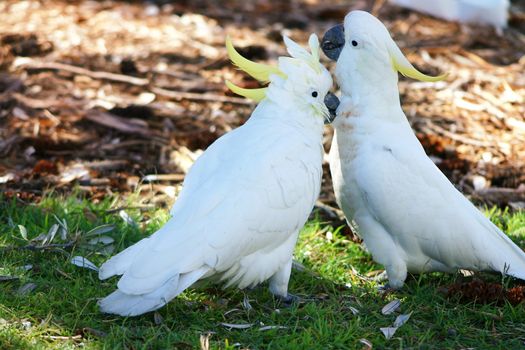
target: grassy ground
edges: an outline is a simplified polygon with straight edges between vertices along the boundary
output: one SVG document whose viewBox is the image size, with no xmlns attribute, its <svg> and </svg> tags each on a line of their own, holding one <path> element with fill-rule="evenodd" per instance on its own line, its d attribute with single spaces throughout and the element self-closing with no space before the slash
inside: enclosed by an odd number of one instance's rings
<svg viewBox="0 0 525 350">
<path fill-rule="evenodd" d="M 125 210 L 137 223 L 127 222 L 116 212 L 106 212 L 118 204 L 110 199 L 95 205 L 72 196 L 64 199 L 50 197 L 37 206 L 27 206 L 0 199 L 0 245 L 14 247 L 27 246 L 19 225 L 25 226 L 28 241 L 49 230 L 59 221 L 67 220 L 68 234 L 64 242 L 71 241 L 77 231 L 75 247 L 61 250 L 59 246 L 39 250 L 3 249 L 0 253 L 0 275 L 19 277 L 15 280 L 0 281 L 0 349 L 46 348 L 67 349 L 82 346 L 89 349 L 107 348 L 150 349 L 191 349 L 203 347 L 213 349 L 366 349 L 364 338 L 377 349 L 445 349 L 515 349 L 522 348 L 525 341 L 525 308 L 523 304 L 516 306 L 459 302 L 457 298 L 446 298 L 441 289 L 459 279 L 459 275 L 430 274 L 410 277 L 403 291 L 383 295 L 377 291 L 378 283 L 368 278 L 380 269 L 360 246 L 343 238 L 337 230 L 318 220 L 311 221 L 303 231 L 296 252 L 296 259 L 307 268 L 303 271 L 293 270 L 290 291 L 310 300 L 286 309 L 273 299 L 265 287 L 247 293 L 252 310 L 243 307 L 243 292 L 214 288 L 188 291 L 155 314 L 129 319 L 100 314 L 95 301 L 115 289 L 116 279 L 99 282 L 96 272 L 75 266 L 69 262 L 72 256 L 81 255 L 98 265 L 108 258 L 101 249 L 88 244 L 87 232 L 104 224 L 114 224 L 117 228 L 104 234 L 115 239 L 116 252 L 157 229 L 167 217 L 164 210 L 142 212 L 131 209 Z M 495 210 L 488 213 L 520 246 L 525 247 L 525 213 L 512 215 Z M 388 341 L 379 328 L 391 326 L 398 315 L 411 313 L 411 317 Z M 380 309 L 395 298 L 401 301 L 401 307 L 393 314 L 383 315 Z M 227 328 L 222 323 L 246 325 L 247 329 Z M 52 244 L 63 244 L 60 228 Z M 482 275 L 484 279 L 499 281 L 500 276 Z"/>
</svg>

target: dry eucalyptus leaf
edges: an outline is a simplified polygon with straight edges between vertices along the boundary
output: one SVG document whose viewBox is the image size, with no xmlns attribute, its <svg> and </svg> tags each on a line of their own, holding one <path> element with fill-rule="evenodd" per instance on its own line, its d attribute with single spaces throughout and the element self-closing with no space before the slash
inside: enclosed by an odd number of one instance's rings
<svg viewBox="0 0 525 350">
<path fill-rule="evenodd" d="M 114 240 L 112 237 L 106 236 L 98 236 L 88 241 L 88 244 L 92 245 L 103 244 L 101 245 L 106 245 L 110 244 L 114 242 Z"/>
<path fill-rule="evenodd" d="M 247 329 L 253 327 L 254 325 L 253 323 L 241 324 L 219 323 L 221 325 L 228 328 L 235 329 Z"/>
<path fill-rule="evenodd" d="M 20 278 L 16 276 L 14 276 L 0 275 L 0 282 L 4 282 L 9 281 L 17 280 Z"/>
<path fill-rule="evenodd" d="M 408 321 L 411 316 L 412 312 L 408 314 L 402 314 L 398 316 L 394 322 L 393 326 L 396 327 L 400 327 L 403 325 Z"/>
<path fill-rule="evenodd" d="M 88 231 L 85 235 L 87 237 L 101 235 L 112 231 L 115 229 L 115 225 L 111 224 L 104 224 L 106 225 L 101 225 L 92 229 L 93 230 Z"/>
<path fill-rule="evenodd" d="M 30 293 L 35 289 L 36 289 L 37 285 L 34 283 L 27 283 L 18 289 L 16 293 L 17 295 L 22 296 L 28 295 Z"/>
<path fill-rule="evenodd" d="M 93 270 L 98 272 L 99 270 L 99 268 L 93 263 L 87 259 L 81 256 L 76 256 L 71 259 L 71 263 L 74 265 L 85 268 Z"/>
<path fill-rule="evenodd" d="M 160 325 L 164 323 L 164 319 L 163 318 L 160 314 L 160 313 L 156 311 L 154 314 L 154 321 L 156 325 Z"/>
<path fill-rule="evenodd" d="M 400 306 L 401 305 L 401 301 L 397 299 L 394 300 L 390 302 L 382 308 L 381 312 L 383 315 L 387 315 L 391 314 L 397 310 Z"/>
<path fill-rule="evenodd" d="M 122 210 L 120 210 L 119 213 L 119 215 L 123 220 L 126 224 L 133 226 L 138 226 L 137 224 L 134 220 L 126 211 Z"/>
<path fill-rule="evenodd" d="M 359 314 L 359 310 L 354 307 L 350 306 L 347 308 L 349 308 L 353 315 L 355 315 Z"/>
<path fill-rule="evenodd" d="M 392 338 L 396 331 L 397 331 L 398 327 L 384 327 L 379 329 L 381 330 L 381 331 L 384 335 L 387 340 L 391 338 Z"/>
<path fill-rule="evenodd" d="M 27 237 L 27 229 L 22 225 L 18 225 L 18 226 L 20 233 L 21 237 L 25 240 L 29 239 Z"/>
<path fill-rule="evenodd" d="M 359 342 L 366 346 L 368 349 L 372 349 L 373 348 L 373 344 L 368 340 L 364 338 L 360 338 L 362 339 L 359 339 Z"/>
<path fill-rule="evenodd" d="M 59 225 L 55 224 L 53 224 L 49 230 L 48 233 L 45 238 L 42 242 L 42 245 L 48 244 L 52 243 L 59 228 Z"/>
<path fill-rule="evenodd" d="M 258 330 L 261 331 L 265 331 L 275 329 L 286 329 L 289 327 L 283 326 L 272 326 L 268 325 L 270 326 L 264 326 L 259 328 Z"/>
<path fill-rule="evenodd" d="M 243 302 L 242 301 L 243 308 L 247 311 L 249 311 L 253 309 L 253 308 L 250 303 L 248 298 L 247 295 L 244 295 Z"/>
</svg>

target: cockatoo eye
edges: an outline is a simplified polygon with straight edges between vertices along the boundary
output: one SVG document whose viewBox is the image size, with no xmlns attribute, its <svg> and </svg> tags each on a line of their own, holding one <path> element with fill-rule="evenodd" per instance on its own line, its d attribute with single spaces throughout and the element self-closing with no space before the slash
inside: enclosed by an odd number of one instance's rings
<svg viewBox="0 0 525 350">
<path fill-rule="evenodd" d="M 317 91 L 313 91 L 311 94 L 312 97 L 317 98 L 318 96 L 318 92 Z"/>
<path fill-rule="evenodd" d="M 357 47 L 358 46 L 358 42 L 356 40 L 352 40 L 351 42 L 352 46 Z"/>
</svg>

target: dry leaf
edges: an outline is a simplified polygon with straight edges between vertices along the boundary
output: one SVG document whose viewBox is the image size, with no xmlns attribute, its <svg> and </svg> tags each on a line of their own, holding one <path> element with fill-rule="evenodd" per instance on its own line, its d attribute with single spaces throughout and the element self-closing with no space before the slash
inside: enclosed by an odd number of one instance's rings
<svg viewBox="0 0 525 350">
<path fill-rule="evenodd" d="M 98 236 L 88 241 L 88 244 L 93 245 L 101 244 L 104 245 L 108 245 L 114 242 L 114 240 L 112 237 L 106 236 Z"/>
<path fill-rule="evenodd" d="M 163 318 L 160 314 L 160 313 L 156 311 L 155 313 L 154 311 L 154 321 L 156 325 L 160 325 L 164 323 L 164 319 Z"/>
<path fill-rule="evenodd" d="M 359 339 L 359 342 L 365 345 L 368 349 L 372 349 L 373 347 L 372 343 L 368 340 L 364 338 L 360 338 L 362 339 Z"/>
<path fill-rule="evenodd" d="M 137 224 L 126 211 L 122 210 L 119 211 L 119 216 L 129 225 L 133 226 L 137 226 Z"/>
<path fill-rule="evenodd" d="M 412 312 L 408 314 L 402 314 L 398 316 L 394 322 L 393 326 L 396 327 L 400 327 L 406 323 L 409 319 L 411 316 Z"/>
<path fill-rule="evenodd" d="M 45 238 L 42 242 L 42 245 L 44 245 L 52 243 L 59 228 L 59 225 L 55 224 L 53 224 L 49 230 Z"/>
<path fill-rule="evenodd" d="M 242 304 L 244 309 L 247 311 L 249 311 L 253 309 L 253 308 L 250 303 L 249 300 L 248 296 L 245 293 Z"/>
<path fill-rule="evenodd" d="M 74 265 L 85 268 L 93 270 L 98 272 L 99 270 L 99 268 L 97 266 L 87 259 L 83 257 L 79 256 L 76 256 L 71 259 L 71 263 Z"/>
<path fill-rule="evenodd" d="M 22 225 L 18 225 L 18 226 L 20 233 L 21 237 L 25 240 L 27 240 L 27 229 Z"/>
<path fill-rule="evenodd" d="M 16 294 L 20 296 L 24 296 L 27 295 L 33 291 L 37 286 L 35 283 L 28 283 L 24 285 L 17 290 Z"/>
<path fill-rule="evenodd" d="M 111 224 L 104 224 L 106 225 L 101 225 L 97 227 L 94 228 L 85 234 L 86 237 L 95 236 L 107 233 L 114 230 L 115 229 L 115 225 Z"/>
<path fill-rule="evenodd" d="M 254 325 L 253 323 L 241 324 L 219 323 L 221 325 L 228 328 L 235 329 L 247 329 L 253 327 Z"/>
<path fill-rule="evenodd" d="M 379 329 L 381 330 L 381 331 L 384 335 L 387 340 L 391 338 L 392 338 L 396 331 L 397 331 L 398 327 L 384 327 Z"/>
<path fill-rule="evenodd" d="M 400 306 L 401 305 L 401 301 L 397 299 L 394 300 L 390 302 L 382 308 L 381 312 L 383 315 L 387 315 L 391 314 L 397 310 Z"/>
<path fill-rule="evenodd" d="M 355 315 L 359 314 L 359 310 L 354 307 L 350 306 L 347 308 L 349 308 L 353 315 Z"/>
<path fill-rule="evenodd" d="M 12 276 L 0 275 L 0 282 L 4 282 L 9 281 L 17 280 L 20 278 L 16 276 Z"/>
<path fill-rule="evenodd" d="M 283 326 L 264 326 L 257 329 L 260 331 L 265 331 L 275 329 L 286 329 L 289 327 Z"/>
</svg>

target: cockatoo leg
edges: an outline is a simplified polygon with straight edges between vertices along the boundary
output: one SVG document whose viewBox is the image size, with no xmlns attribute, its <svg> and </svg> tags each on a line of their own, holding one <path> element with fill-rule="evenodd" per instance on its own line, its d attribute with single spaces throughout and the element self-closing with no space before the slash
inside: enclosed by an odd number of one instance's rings
<svg viewBox="0 0 525 350">
<path fill-rule="evenodd" d="M 377 262 L 385 266 L 386 271 L 388 278 L 388 287 L 394 289 L 401 289 L 407 276 L 407 266 L 405 261 L 402 257 L 402 253 L 388 232 L 372 217 L 367 215 L 356 220 L 368 250 L 370 251 Z"/>
<path fill-rule="evenodd" d="M 295 296 L 288 293 L 288 285 L 290 277 L 292 265 L 292 257 L 290 257 L 289 261 L 270 278 L 269 283 L 269 288 L 271 293 L 276 297 L 280 299 L 285 303 L 292 302 Z"/>
</svg>

